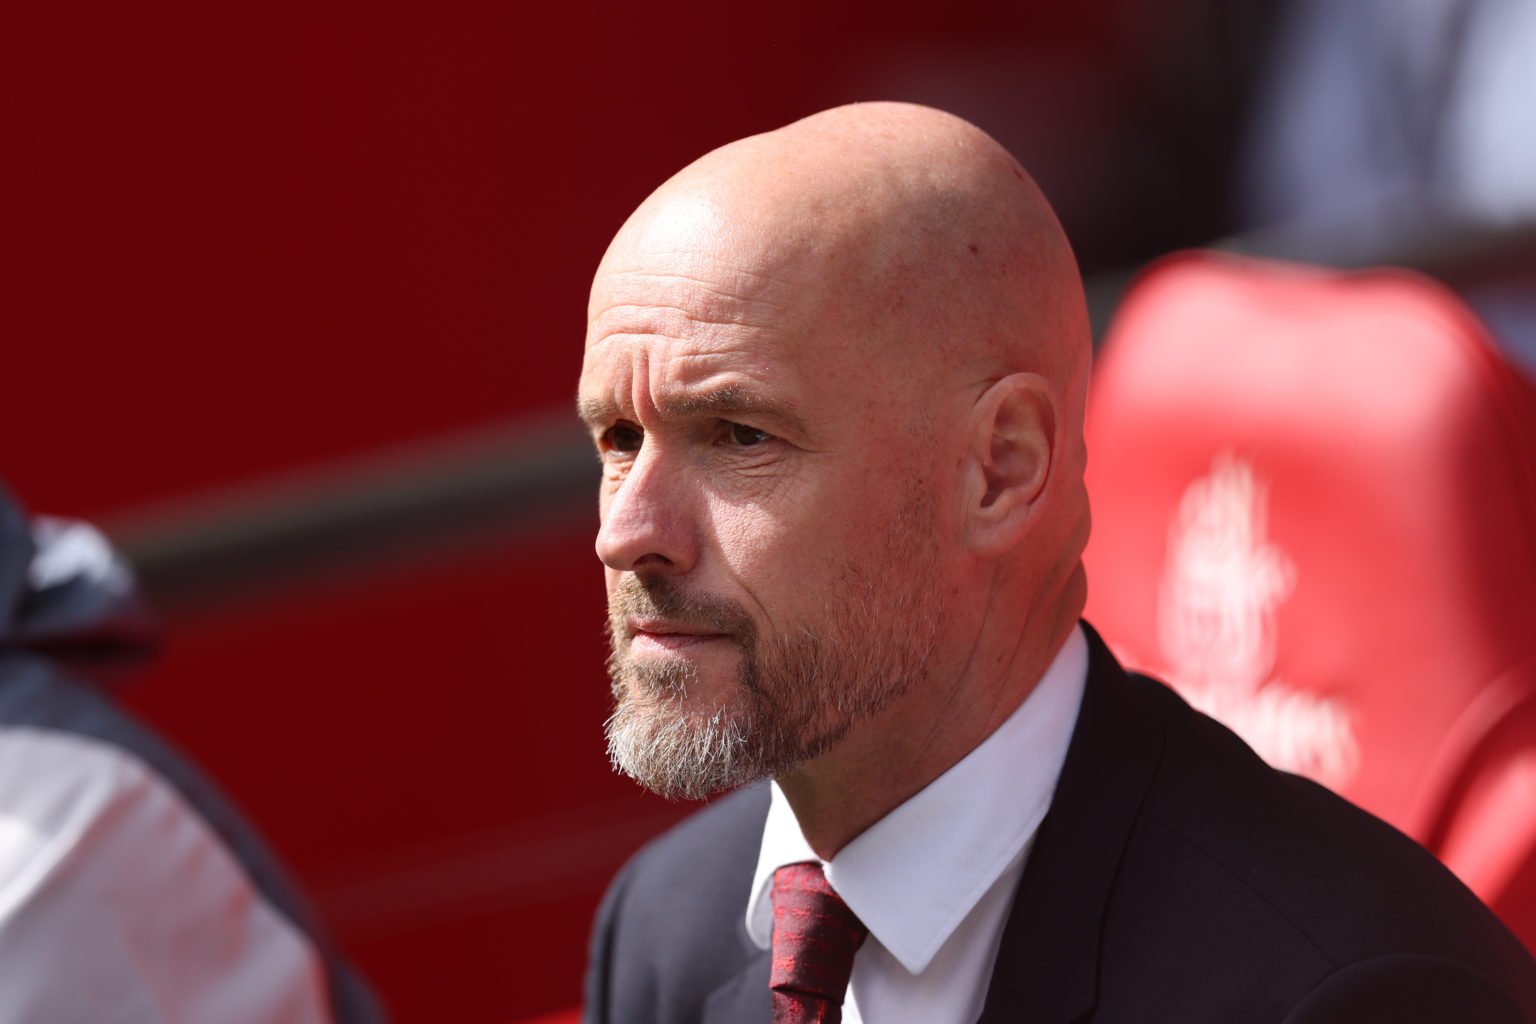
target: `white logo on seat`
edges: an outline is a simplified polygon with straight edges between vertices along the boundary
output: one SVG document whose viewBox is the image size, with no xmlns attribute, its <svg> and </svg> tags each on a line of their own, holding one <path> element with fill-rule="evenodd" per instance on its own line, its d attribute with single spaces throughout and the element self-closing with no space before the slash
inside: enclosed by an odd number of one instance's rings
<svg viewBox="0 0 1536 1024">
<path fill-rule="evenodd" d="M 1350 713 L 1342 702 L 1299 690 L 1274 676 L 1277 639 L 1276 610 L 1295 588 L 1296 570 L 1288 555 L 1267 539 L 1267 487 L 1250 464 L 1226 452 L 1215 456 L 1210 473 L 1187 487 L 1171 525 L 1157 612 L 1158 638 L 1171 680 L 1190 703 L 1233 728 L 1270 763 L 1337 787 L 1350 781 L 1358 766 L 1359 752 Z"/>
</svg>

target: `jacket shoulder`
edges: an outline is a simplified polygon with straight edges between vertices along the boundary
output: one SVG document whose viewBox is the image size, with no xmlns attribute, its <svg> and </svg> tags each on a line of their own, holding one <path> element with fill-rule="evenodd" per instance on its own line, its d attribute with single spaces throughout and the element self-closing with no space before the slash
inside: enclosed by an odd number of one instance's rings
<svg viewBox="0 0 1536 1024">
<path fill-rule="evenodd" d="M 1370 1020 L 1390 1020 L 1397 1024 L 1439 1024 L 1448 1020 L 1471 1024 L 1527 1024 L 1528 1018 L 1507 994 L 1490 983 L 1488 979 L 1463 965 L 1434 957 L 1397 955 L 1351 964 L 1327 976 L 1285 1017 L 1285 1024 L 1348 1024 Z"/>
<path fill-rule="evenodd" d="M 1165 745 L 1128 846 L 1122 872 L 1123 892 L 1137 894 L 1118 901 L 1121 928 L 1144 943 L 1147 921 L 1172 921 L 1180 943 L 1192 944 L 1200 953 L 1184 959 L 1219 969 L 1234 989 L 1260 989 L 1253 971 L 1262 971 L 1277 1009 L 1328 983 L 1358 999 L 1364 988 L 1340 988 L 1344 981 L 1375 978 L 1381 971 L 1352 971 L 1361 964 L 1439 964 L 1444 978 L 1480 978 L 1532 1012 L 1536 1010 L 1536 964 L 1491 912 L 1427 850 L 1392 827 L 1313 782 L 1269 767 L 1230 730 L 1193 709 L 1159 682 L 1132 677 L 1145 702 L 1157 708 Z"/>
<path fill-rule="evenodd" d="M 740 971 L 758 951 L 745 932 L 744 917 L 769 801 L 767 786 L 753 786 L 718 800 L 643 847 L 616 876 L 600 906 L 591 944 L 586 983 L 586 1021 L 631 1023 L 696 1020 L 705 997 Z"/>
</svg>

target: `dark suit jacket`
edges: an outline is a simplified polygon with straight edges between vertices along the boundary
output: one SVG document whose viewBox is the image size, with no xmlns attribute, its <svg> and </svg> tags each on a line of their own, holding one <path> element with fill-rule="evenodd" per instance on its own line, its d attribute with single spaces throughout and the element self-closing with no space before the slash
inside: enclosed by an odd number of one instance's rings
<svg viewBox="0 0 1536 1024">
<path fill-rule="evenodd" d="M 1028 860 L 1006 927 L 980 1021 L 1055 1024 L 1068 1021 L 1511 1022 L 1536 1019 L 1536 963 L 1487 909 L 1426 851 L 1388 826 L 1309 781 L 1271 769 L 1225 728 L 1193 710 L 1160 683 L 1125 673 L 1090 629 L 1091 660 L 1084 702 L 1054 799 Z M 587 981 L 587 1021 L 608 1024 L 768 1024 L 768 955 L 751 944 L 742 922 L 769 798 L 757 786 L 722 799 L 642 850 L 615 880 L 598 914 Z"/>
</svg>

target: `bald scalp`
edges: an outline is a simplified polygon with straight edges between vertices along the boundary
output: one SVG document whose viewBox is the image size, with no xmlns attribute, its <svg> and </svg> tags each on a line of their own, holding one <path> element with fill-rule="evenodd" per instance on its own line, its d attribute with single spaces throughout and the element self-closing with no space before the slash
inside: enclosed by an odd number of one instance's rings
<svg viewBox="0 0 1536 1024">
<path fill-rule="evenodd" d="M 614 239 L 597 277 L 631 266 L 651 252 L 691 249 L 700 263 L 713 266 L 723 253 L 739 268 L 734 294 L 721 297 L 744 305 L 730 314 L 740 320 L 756 304 L 763 315 L 782 316 L 790 306 L 829 343 L 872 345 L 871 358 L 918 375 L 930 387 L 938 376 L 969 385 L 1017 372 L 1037 372 L 1049 380 L 1069 420 L 1079 421 L 1089 361 L 1089 335 L 1084 301 L 1074 257 L 1053 212 L 1025 170 L 990 136 L 958 117 L 930 108 L 902 103 L 862 103 L 825 111 L 770 132 L 737 141 L 707 154 L 666 182 L 640 206 Z"/>
</svg>

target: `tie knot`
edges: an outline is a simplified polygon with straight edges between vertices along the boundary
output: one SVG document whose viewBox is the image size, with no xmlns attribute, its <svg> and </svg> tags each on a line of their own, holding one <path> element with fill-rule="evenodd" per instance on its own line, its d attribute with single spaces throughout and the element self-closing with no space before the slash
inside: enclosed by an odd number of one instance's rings
<svg viewBox="0 0 1536 1024">
<path fill-rule="evenodd" d="M 854 957 L 868 931 L 831 887 L 819 863 L 803 862 L 780 867 L 774 874 L 772 896 L 774 918 L 771 979 L 776 1005 L 785 999 L 823 1003 L 829 1008 L 840 1008 L 851 976 Z M 804 1018 L 810 1020 L 838 1020 L 839 1014 Z"/>
</svg>

